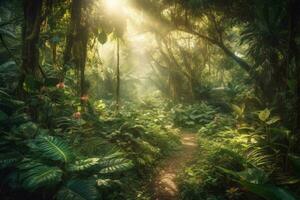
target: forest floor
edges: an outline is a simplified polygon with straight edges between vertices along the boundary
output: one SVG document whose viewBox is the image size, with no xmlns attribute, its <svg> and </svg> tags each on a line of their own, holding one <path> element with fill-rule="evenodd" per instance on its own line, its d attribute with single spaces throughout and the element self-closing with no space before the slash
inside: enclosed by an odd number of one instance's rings
<svg viewBox="0 0 300 200">
<path fill-rule="evenodd" d="M 197 151 L 197 136 L 195 133 L 185 132 L 183 131 L 181 135 L 182 148 L 163 161 L 162 165 L 159 167 L 159 171 L 154 180 L 153 188 L 154 192 L 154 200 L 175 200 L 179 199 L 179 193 L 176 181 L 177 176 L 182 172 L 185 166 L 193 160 L 195 155 Z"/>
</svg>

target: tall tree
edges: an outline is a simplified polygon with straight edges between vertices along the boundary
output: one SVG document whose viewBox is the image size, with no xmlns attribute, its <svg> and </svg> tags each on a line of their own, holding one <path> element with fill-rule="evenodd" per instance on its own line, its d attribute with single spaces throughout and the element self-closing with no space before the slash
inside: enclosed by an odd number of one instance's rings
<svg viewBox="0 0 300 200">
<path fill-rule="evenodd" d="M 120 42 L 118 37 L 117 39 L 117 67 L 116 68 L 117 72 L 116 70 L 117 75 L 116 73 L 117 78 L 116 93 L 116 108 L 118 112 L 120 105 Z"/>
<path fill-rule="evenodd" d="M 19 83 L 19 89 L 22 90 L 25 79 L 28 74 L 34 77 L 38 75 L 38 70 L 43 73 L 39 64 L 39 45 L 40 29 L 42 21 L 42 12 L 43 0 L 38 0 L 34 1 L 28 0 L 24 0 L 24 22 L 22 32 L 22 39 L 23 43 L 22 54 L 21 77 Z"/>
<path fill-rule="evenodd" d="M 70 20 L 68 34 L 66 38 L 66 43 L 63 61 L 64 67 L 62 80 L 68 68 L 72 61 L 74 61 L 77 78 L 77 83 L 78 89 L 77 87 L 78 94 L 82 97 L 86 96 L 87 92 L 86 82 L 85 77 L 85 70 L 87 57 L 88 47 L 89 34 L 88 11 L 90 2 L 85 0 L 73 0 L 71 7 L 71 18 Z M 86 100 L 82 99 L 82 104 L 84 100 Z"/>
</svg>

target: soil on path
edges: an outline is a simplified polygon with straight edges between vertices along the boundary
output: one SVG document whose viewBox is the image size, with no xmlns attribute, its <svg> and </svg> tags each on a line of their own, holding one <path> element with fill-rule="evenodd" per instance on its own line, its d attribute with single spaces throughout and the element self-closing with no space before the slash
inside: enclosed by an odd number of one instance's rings
<svg viewBox="0 0 300 200">
<path fill-rule="evenodd" d="M 182 148 L 164 161 L 154 181 L 154 200 L 175 200 L 179 199 L 178 194 L 178 189 L 176 183 L 176 177 L 184 168 L 190 161 L 192 161 L 197 150 L 197 143 L 196 134 L 192 133 L 188 133 L 184 132 L 181 136 Z"/>
</svg>

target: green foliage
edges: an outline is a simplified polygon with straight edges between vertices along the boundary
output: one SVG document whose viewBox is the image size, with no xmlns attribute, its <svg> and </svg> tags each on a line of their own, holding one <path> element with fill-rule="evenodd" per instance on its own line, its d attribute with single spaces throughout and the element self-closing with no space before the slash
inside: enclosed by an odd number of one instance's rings
<svg viewBox="0 0 300 200">
<path fill-rule="evenodd" d="M 74 162 L 76 163 L 69 164 L 67 168 L 68 171 L 72 172 L 76 172 L 85 171 L 90 169 L 94 167 L 99 164 L 99 162 L 100 158 L 86 158 L 88 159 L 84 159 L 77 161 Z"/>
<path fill-rule="evenodd" d="M 200 149 L 196 161 L 186 168 L 181 177 L 180 189 L 183 199 L 280 199 L 295 199 L 299 192 L 300 173 L 299 144 L 299 28 L 298 0 L 257 0 L 251 1 L 187 0 L 135 1 L 110 9 L 105 4 L 112 1 L 44 1 L 36 17 L 32 8 L 37 6 L 32 1 L 2 0 L 0 6 L 0 196 L 9 199 L 147 199 L 143 188 L 138 185 L 151 173 L 159 160 L 180 146 L 179 131 L 174 127 L 198 130 Z M 116 38 L 121 41 L 119 62 L 121 71 L 120 91 L 121 99 L 120 110 L 115 111 L 114 95 L 116 86 L 114 44 Z M 149 93 L 157 98 L 146 98 Z M 292 196 L 289 190 L 297 191 Z"/>
<path fill-rule="evenodd" d="M 62 199 L 68 198 L 72 199 L 76 198 L 95 199 L 99 197 L 98 190 L 96 186 L 97 181 L 95 177 L 100 180 L 112 176 L 117 179 L 117 174 L 130 170 L 133 166 L 132 162 L 124 157 L 123 153 L 112 153 L 97 157 L 87 158 L 79 154 L 75 149 L 70 146 L 68 137 L 56 136 L 56 134 L 61 134 L 62 129 L 54 128 L 55 132 L 48 129 L 43 129 L 37 124 L 33 122 L 28 118 L 21 121 L 15 117 L 16 114 L 20 115 L 19 110 L 24 104 L 13 99 L 7 93 L 1 92 L 2 102 L 6 105 L 11 105 L 11 109 L 2 111 L 4 119 L 1 123 L 6 126 L 1 126 L 1 132 L 0 155 L 0 165 L 2 170 L 1 173 L 10 172 L 4 175 L 3 183 L 8 183 L 22 188 L 28 191 L 29 194 L 33 194 L 37 191 L 43 191 L 49 196 L 56 196 Z M 65 124 L 60 123 L 61 128 L 70 128 L 78 125 L 73 123 L 69 124 Z M 14 174 L 20 178 L 12 180 L 8 178 Z M 6 118 L 10 118 L 10 123 L 6 123 Z M 115 183 L 111 181 L 111 185 L 107 185 L 108 188 Z M 90 180 L 85 181 L 82 176 Z M 78 179 L 73 180 L 74 176 Z"/>
<path fill-rule="evenodd" d="M 247 169 L 244 171 L 240 172 L 236 172 L 226 169 L 222 168 L 218 168 L 220 169 L 227 174 L 233 175 L 241 185 L 242 185 L 250 191 L 268 200 L 286 200 L 284 199 L 290 200 L 294 200 L 296 199 L 292 194 L 281 188 L 268 184 L 266 184 L 268 179 L 267 180 L 267 176 L 263 171 L 256 169 Z"/>
<path fill-rule="evenodd" d="M 33 160 L 23 160 L 18 166 L 19 171 L 20 169 L 20 180 L 24 188 L 29 190 L 32 191 L 38 188 L 48 186 L 52 186 L 57 184 L 62 180 L 62 176 L 63 172 L 60 168 L 56 167 L 52 167 L 42 164 L 44 163 L 39 163 Z"/>
<path fill-rule="evenodd" d="M 58 191 L 57 198 L 59 200 L 93 200 L 98 199 L 99 195 L 96 186 L 95 181 L 89 180 L 85 180 L 73 179 L 75 180 L 70 180 L 63 186 L 61 190 Z"/>
<path fill-rule="evenodd" d="M 217 115 L 214 120 L 199 129 L 199 142 L 202 149 L 198 159 L 193 166 L 187 168 L 185 172 L 182 176 L 180 188 L 184 199 L 210 198 L 214 195 L 214 198 L 233 197 L 239 199 L 247 199 L 254 194 L 261 197 L 265 199 L 296 199 L 295 194 L 290 192 L 284 187 L 276 185 L 294 185 L 298 182 L 297 175 L 297 156 L 289 156 L 292 165 L 295 170 L 293 175 L 288 175 L 284 176 L 282 170 L 282 160 L 287 161 L 287 153 L 293 140 L 290 136 L 289 131 L 279 125 L 280 118 L 272 114 L 270 109 L 266 109 L 255 112 L 249 112 L 237 106 L 233 107 L 234 112 L 232 116 L 226 115 Z M 242 187 L 253 194 L 249 194 L 236 186 L 236 181 Z M 227 174 L 232 176 L 229 180 L 220 174 Z M 284 145 L 283 140 L 290 141 Z M 233 116 L 239 116 L 234 119 Z M 227 185 L 223 185 L 225 181 Z"/>
<path fill-rule="evenodd" d="M 175 125 L 186 128 L 193 128 L 202 126 L 210 122 L 214 117 L 217 111 L 217 109 L 212 106 L 202 103 L 200 104 L 196 104 L 190 105 L 185 106 L 180 104 L 176 106 L 172 109 L 172 111 L 174 115 L 174 121 Z"/>
<path fill-rule="evenodd" d="M 125 159 L 110 159 L 112 160 L 108 160 L 100 162 L 101 171 L 100 169 L 99 173 L 102 174 L 106 174 L 120 172 L 125 171 L 133 167 L 132 162 L 129 161 Z"/>
<path fill-rule="evenodd" d="M 41 154 L 42 157 L 46 159 L 50 159 L 56 161 L 61 161 L 65 163 L 70 162 L 73 156 L 71 151 L 68 145 L 61 140 L 57 138 L 50 136 L 39 136 L 36 138 L 29 144 L 32 149 L 37 152 Z"/>
</svg>

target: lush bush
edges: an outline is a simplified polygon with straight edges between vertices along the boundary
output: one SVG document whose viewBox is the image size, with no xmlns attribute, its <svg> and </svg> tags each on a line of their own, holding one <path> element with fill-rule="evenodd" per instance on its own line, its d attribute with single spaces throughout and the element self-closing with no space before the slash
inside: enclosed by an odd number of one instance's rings
<svg viewBox="0 0 300 200">
<path fill-rule="evenodd" d="M 43 86 L 39 88 L 32 87 L 28 92 L 33 95 L 25 102 L 16 100 L 4 91 L 0 93 L 1 103 L 0 107 L 1 141 L 0 148 L 1 182 L 6 186 L 2 195 L 17 198 L 21 195 L 31 198 L 38 198 L 42 195 L 50 198 L 67 199 L 76 199 L 76 193 L 81 194 L 84 199 L 98 199 L 103 195 L 108 199 L 116 199 L 132 198 L 137 192 L 130 188 L 130 184 L 136 183 L 135 188 L 139 187 L 139 181 L 144 172 L 151 171 L 156 161 L 177 147 L 179 143 L 178 133 L 172 126 L 172 120 L 164 105 L 155 105 L 148 108 L 143 113 L 139 112 L 141 104 L 131 107 L 129 105 L 118 114 L 112 111 L 108 103 L 101 101 L 91 101 L 87 100 L 85 106 L 82 106 L 79 98 L 74 98 L 71 89 L 64 85 L 54 86 Z M 42 88 L 42 93 L 38 92 Z M 124 177 L 124 173 L 129 175 Z"/>
<path fill-rule="evenodd" d="M 296 194 L 292 194 L 289 190 L 298 188 L 297 183 L 299 180 L 297 173 L 299 169 L 298 165 L 300 160 L 298 156 L 290 154 L 289 150 L 293 147 L 294 141 L 289 131 L 281 126 L 279 122 L 280 118 L 276 115 L 272 115 L 271 110 L 266 109 L 255 112 L 245 113 L 244 108 L 233 105 L 233 115 L 217 115 L 214 120 L 207 124 L 199 130 L 199 154 L 198 158 L 194 164 L 186 169 L 181 176 L 181 183 L 180 188 L 183 199 L 260 199 L 260 197 L 266 199 L 277 199 L 281 200 L 286 199 L 296 199 Z M 282 171 L 285 165 L 289 165 L 294 169 L 293 174 Z"/>
<path fill-rule="evenodd" d="M 205 103 L 201 103 L 199 104 L 185 105 L 179 104 L 177 105 L 172 109 L 174 124 L 180 127 L 189 128 L 198 128 L 210 122 L 214 119 L 214 117 L 217 112 L 217 108 L 214 107 Z"/>
</svg>

